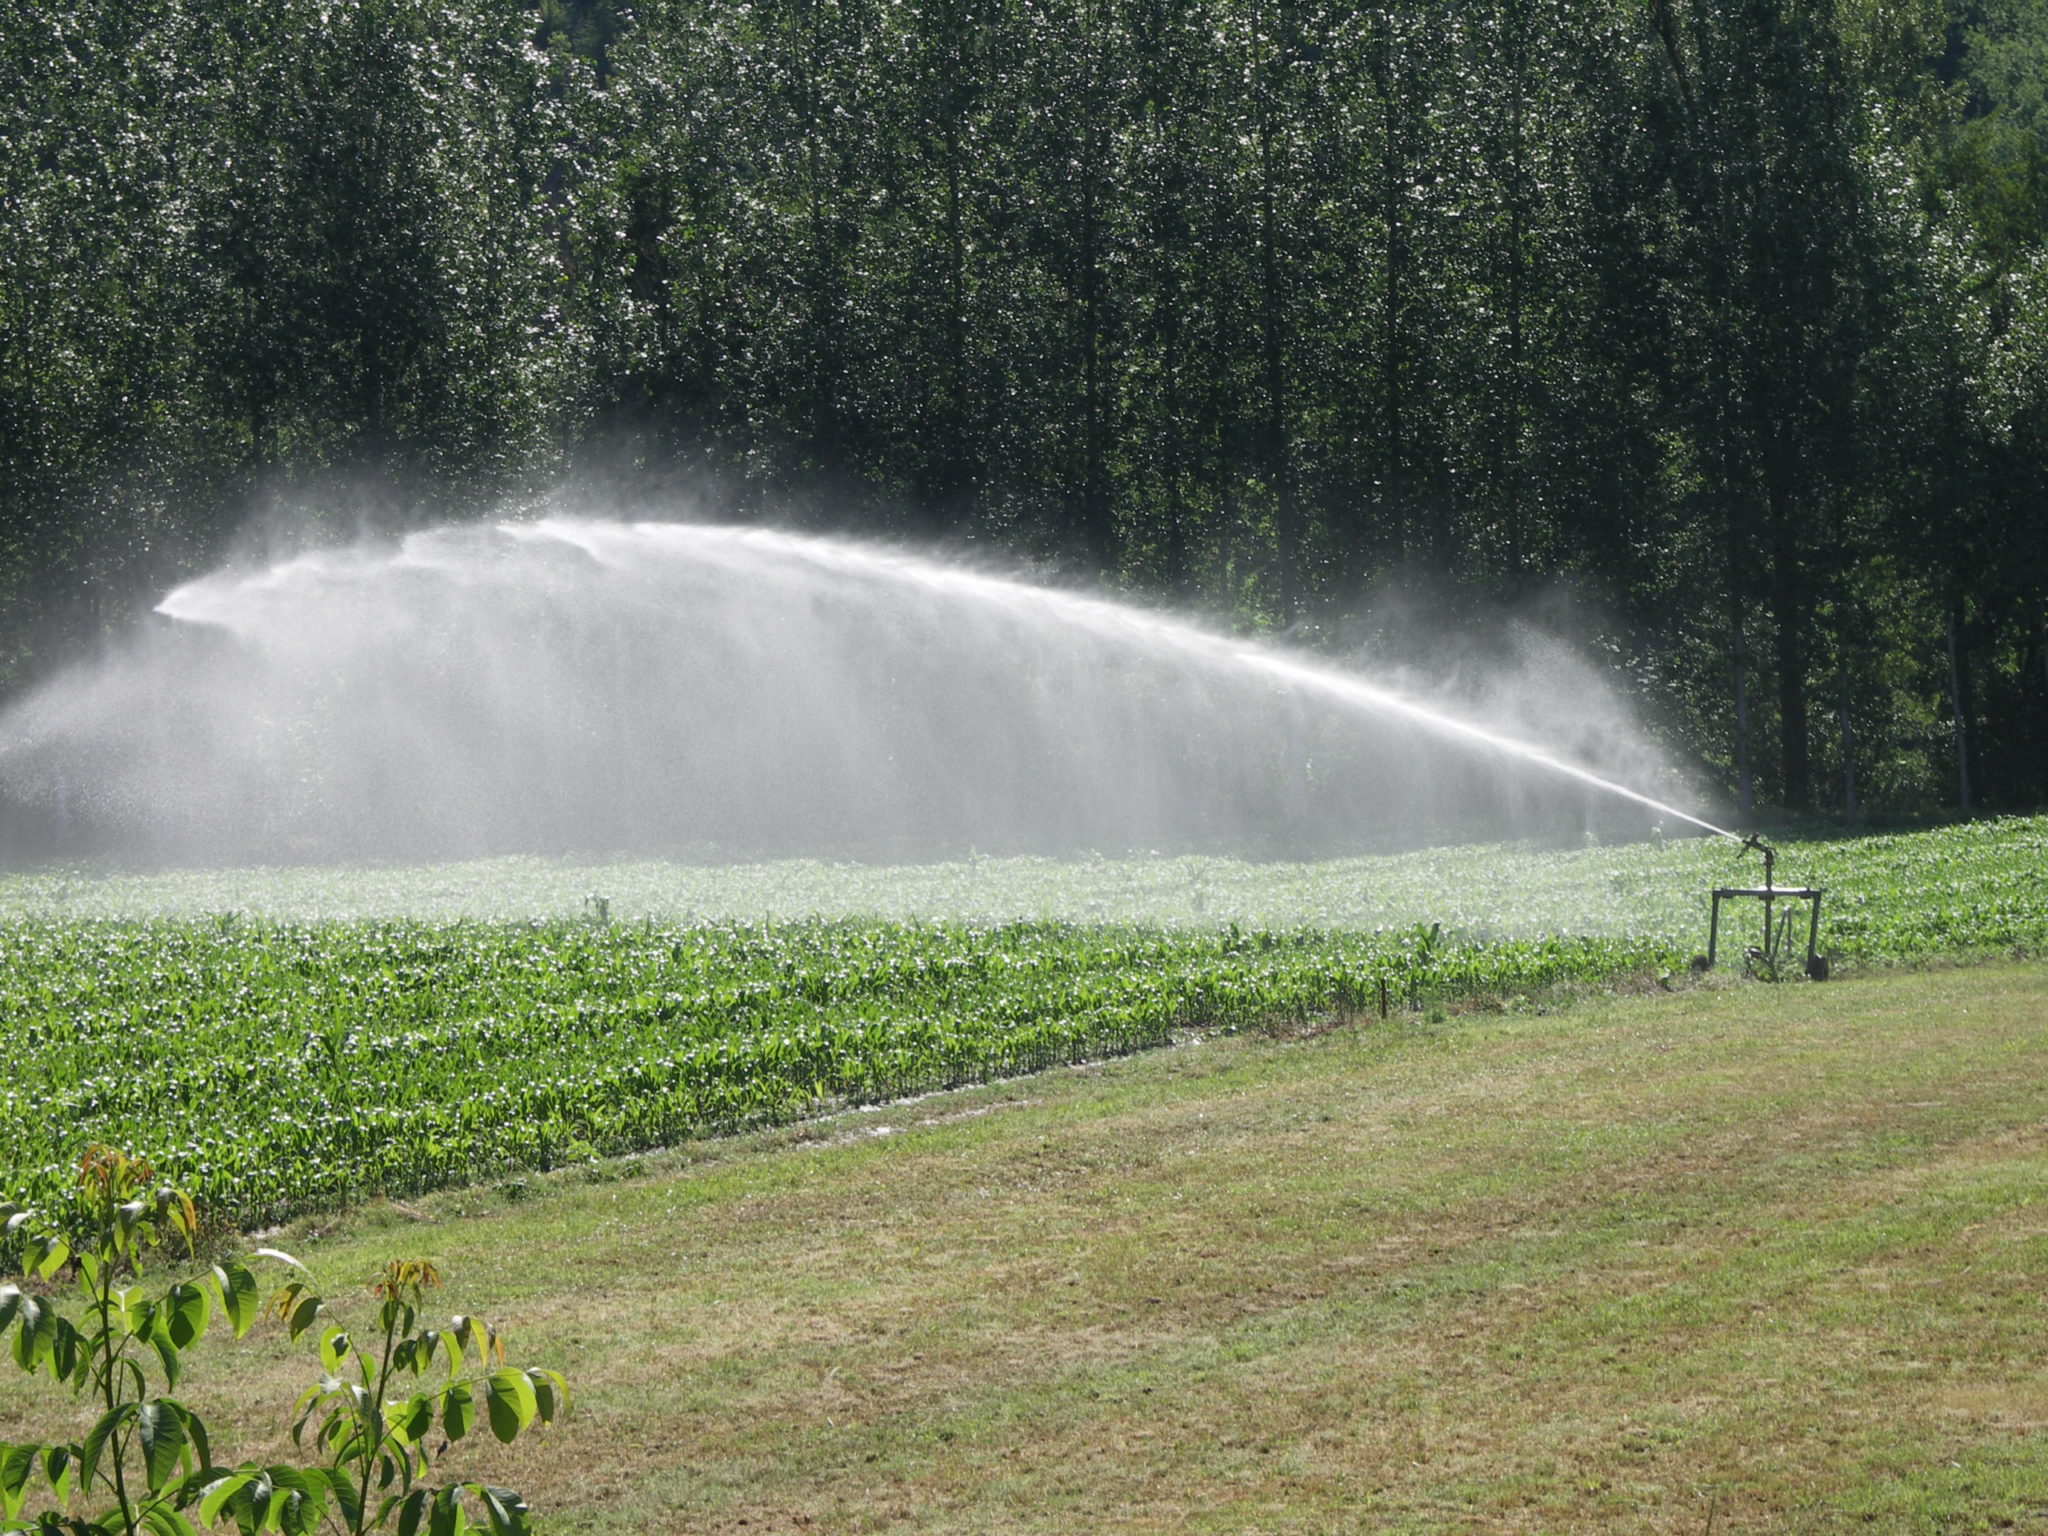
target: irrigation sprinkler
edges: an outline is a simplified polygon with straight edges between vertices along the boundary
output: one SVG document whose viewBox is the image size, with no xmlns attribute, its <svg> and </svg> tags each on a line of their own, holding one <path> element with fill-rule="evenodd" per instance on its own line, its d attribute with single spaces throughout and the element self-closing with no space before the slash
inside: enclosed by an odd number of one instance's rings
<svg viewBox="0 0 2048 1536">
<path fill-rule="evenodd" d="M 1817 951 L 1818 923 L 1824 887 L 1778 887 L 1774 878 L 1775 849 L 1753 833 L 1741 843 L 1742 851 L 1760 853 L 1765 867 L 1762 887 L 1721 887 L 1712 891 L 1709 944 L 1705 959 L 1708 969 L 1716 963 L 1722 901 L 1741 898 L 1758 899 L 1762 905 L 1762 944 L 1744 949 L 1745 964 L 1753 974 L 1776 980 L 1781 959 L 1794 948 L 1794 925 L 1798 903 L 1807 903 L 1805 974 L 1816 982 L 1828 978 L 1828 961 Z"/>
</svg>

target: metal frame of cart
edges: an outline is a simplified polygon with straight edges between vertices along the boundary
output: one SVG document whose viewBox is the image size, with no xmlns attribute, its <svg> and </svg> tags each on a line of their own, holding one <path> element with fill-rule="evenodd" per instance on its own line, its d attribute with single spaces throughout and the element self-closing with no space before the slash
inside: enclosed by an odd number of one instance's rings
<svg viewBox="0 0 2048 1536">
<path fill-rule="evenodd" d="M 1762 855 L 1765 867 L 1765 881 L 1762 887 L 1725 887 L 1712 890 L 1709 944 L 1706 959 L 1709 967 L 1716 963 L 1722 900 L 1740 898 L 1759 899 L 1763 905 L 1763 945 L 1748 952 L 1753 958 L 1759 958 L 1774 971 L 1780 957 L 1780 932 L 1774 909 L 1777 902 L 1805 901 L 1810 907 L 1804 971 L 1808 977 L 1819 981 L 1827 976 L 1827 963 L 1817 950 L 1818 925 L 1824 888 L 1778 887 L 1773 882 L 1775 850 L 1754 835 L 1744 842 L 1744 849 L 1757 851 Z"/>
</svg>

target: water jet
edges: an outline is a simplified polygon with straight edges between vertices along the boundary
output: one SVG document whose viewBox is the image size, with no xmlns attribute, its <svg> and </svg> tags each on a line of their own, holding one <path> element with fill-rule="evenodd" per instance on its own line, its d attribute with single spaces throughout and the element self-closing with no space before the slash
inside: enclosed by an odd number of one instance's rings
<svg viewBox="0 0 2048 1536">
<path fill-rule="evenodd" d="M 1351 669 L 1106 597 L 1055 589 L 883 546 L 748 527 L 563 517 L 429 529 L 387 546 L 327 550 L 193 580 L 162 599 L 161 623 L 106 660 L 62 676 L 0 715 L 0 797 L 90 829 L 92 850 L 128 861 L 300 863 L 520 852 L 923 859 L 979 850 L 1056 853 L 1153 848 L 1288 852 L 1464 841 L 1589 826 L 1640 836 L 1652 818 L 1734 835 L 1640 787 L 1669 773 L 1619 710 L 1570 748 L 1538 743 L 1515 721 L 1464 713 Z M 1566 722 L 1591 720 L 1584 690 L 1547 713 Z"/>
</svg>

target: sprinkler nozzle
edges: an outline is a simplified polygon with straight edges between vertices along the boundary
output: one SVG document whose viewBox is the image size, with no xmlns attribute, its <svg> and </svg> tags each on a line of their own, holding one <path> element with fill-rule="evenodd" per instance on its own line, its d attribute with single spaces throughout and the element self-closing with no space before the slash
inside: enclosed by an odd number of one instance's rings
<svg viewBox="0 0 2048 1536">
<path fill-rule="evenodd" d="M 1764 884 L 1766 891 L 1772 887 L 1775 855 L 1775 849 L 1761 838 L 1760 834 L 1752 833 L 1742 842 L 1742 851 L 1755 851 L 1763 857 L 1765 871 Z"/>
</svg>

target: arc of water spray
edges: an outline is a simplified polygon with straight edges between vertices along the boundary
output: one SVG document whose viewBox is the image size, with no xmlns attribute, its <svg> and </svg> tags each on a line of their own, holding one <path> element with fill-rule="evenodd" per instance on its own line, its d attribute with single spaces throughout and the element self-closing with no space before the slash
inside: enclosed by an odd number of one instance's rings
<svg viewBox="0 0 2048 1536">
<path fill-rule="evenodd" d="M 1092 597 L 1033 586 L 883 550 L 761 529 L 661 523 L 601 524 L 576 519 L 550 518 L 499 527 L 514 539 L 558 539 L 603 562 L 614 558 L 613 535 L 625 528 L 675 547 L 686 541 L 722 539 L 849 572 L 877 574 L 923 586 L 973 593 L 1009 604 L 1028 599 L 1095 633 L 1127 636 L 1240 667 L 1303 692 L 1408 721 L 1443 736 L 1547 770 L 1741 844 L 1740 835 L 1567 760 L 1533 743 L 1496 731 L 1329 666 L 1291 657 L 1262 644 L 1222 637 L 1184 621 Z"/>
</svg>

